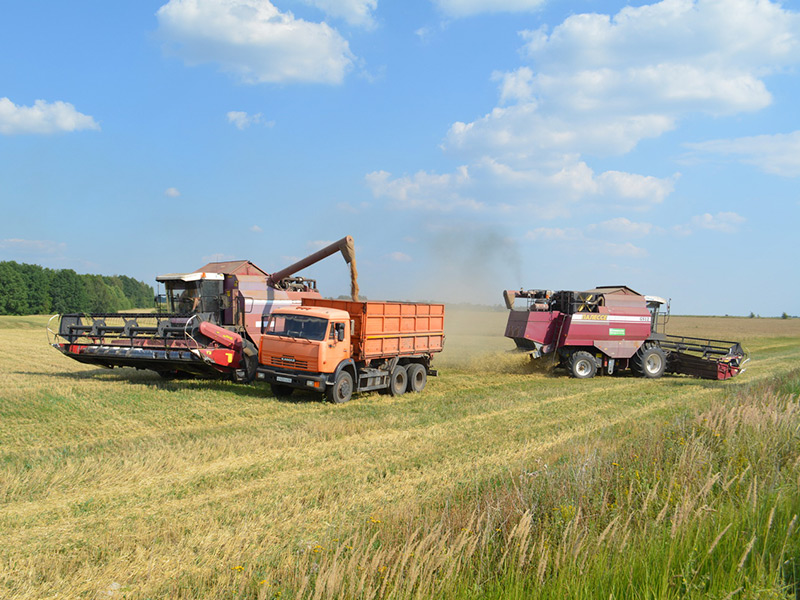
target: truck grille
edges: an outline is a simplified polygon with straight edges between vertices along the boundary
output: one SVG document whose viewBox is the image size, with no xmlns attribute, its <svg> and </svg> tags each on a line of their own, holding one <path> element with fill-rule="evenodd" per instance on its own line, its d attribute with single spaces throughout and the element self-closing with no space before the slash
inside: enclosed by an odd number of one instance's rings
<svg viewBox="0 0 800 600">
<path fill-rule="evenodd" d="M 281 367 L 308 370 L 308 362 L 304 360 L 293 358 L 295 357 L 283 357 L 273 356 L 271 359 L 271 365 Z"/>
</svg>

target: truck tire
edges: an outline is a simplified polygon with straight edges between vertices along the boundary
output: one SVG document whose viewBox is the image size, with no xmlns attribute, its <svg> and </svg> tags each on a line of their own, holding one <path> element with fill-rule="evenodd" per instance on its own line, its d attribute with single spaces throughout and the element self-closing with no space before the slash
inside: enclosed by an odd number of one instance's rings
<svg viewBox="0 0 800 600">
<path fill-rule="evenodd" d="M 351 399 L 353 391 L 353 378 L 349 372 L 342 370 L 337 376 L 334 384 L 328 387 L 325 392 L 328 401 L 339 404 L 348 402 Z"/>
<path fill-rule="evenodd" d="M 270 386 L 273 396 L 280 398 L 285 398 L 291 396 L 295 388 L 285 385 L 277 384 L 272 383 Z"/>
<path fill-rule="evenodd" d="M 631 358 L 631 369 L 636 375 L 647 378 L 658 378 L 662 376 L 665 371 L 666 365 L 666 354 L 659 346 L 651 345 L 646 345 L 639 349 L 635 355 Z"/>
<path fill-rule="evenodd" d="M 248 340 L 244 340 L 243 344 L 242 355 L 240 362 L 240 369 L 234 371 L 232 378 L 234 382 L 242 384 L 250 384 L 256 378 L 258 363 L 258 352 L 254 344 Z M 239 371 L 243 371 L 243 374 L 239 374 Z"/>
<path fill-rule="evenodd" d="M 422 391 L 425 387 L 427 382 L 427 373 L 425 367 L 418 363 L 412 363 L 406 367 L 408 381 L 407 388 L 409 392 L 417 393 Z"/>
<path fill-rule="evenodd" d="M 572 354 L 569 359 L 569 369 L 571 376 L 579 379 L 590 378 L 596 374 L 597 366 L 594 356 L 590 353 L 586 351 L 577 351 Z"/>
<path fill-rule="evenodd" d="M 397 365 L 393 370 L 390 376 L 389 386 L 388 388 L 390 396 L 398 396 L 404 394 L 407 388 L 408 378 L 406 369 L 402 366 Z"/>
</svg>

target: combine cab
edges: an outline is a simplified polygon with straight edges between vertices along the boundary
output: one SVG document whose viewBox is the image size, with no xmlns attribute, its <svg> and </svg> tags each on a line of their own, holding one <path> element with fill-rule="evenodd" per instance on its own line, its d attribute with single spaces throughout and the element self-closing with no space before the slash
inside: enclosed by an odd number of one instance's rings
<svg viewBox="0 0 800 600">
<path fill-rule="evenodd" d="M 658 311 L 666 303 L 664 299 L 653 296 L 644 296 L 624 286 L 607 286 L 582 292 L 539 290 L 518 291 L 508 290 L 503 294 L 510 312 L 505 335 L 515 341 L 518 349 L 530 352 L 533 359 L 551 355 L 576 378 L 589 378 L 598 373 L 611 374 L 629 368 L 637 375 L 650 378 L 660 377 L 664 372 L 681 373 L 714 380 L 728 379 L 743 372 L 747 357 L 740 344 L 736 342 L 667 335 L 662 331 L 667 314 Z M 518 306 L 520 300 L 524 301 L 524 307 Z"/>
<path fill-rule="evenodd" d="M 76 361 L 110 368 L 126 366 L 156 371 L 165 378 L 196 376 L 211 378 L 229 378 L 247 384 L 255 378 L 262 323 L 274 308 L 297 304 L 304 298 L 321 298 L 314 280 L 291 276 L 302 269 L 340 250 L 354 273 L 355 260 L 352 237 L 347 237 L 282 270 L 270 275 L 248 261 L 239 261 L 210 263 L 191 273 L 175 273 L 156 277 L 166 287 L 163 301 L 165 312 L 149 313 L 80 314 L 55 315 L 48 326 L 52 346 Z"/>
</svg>

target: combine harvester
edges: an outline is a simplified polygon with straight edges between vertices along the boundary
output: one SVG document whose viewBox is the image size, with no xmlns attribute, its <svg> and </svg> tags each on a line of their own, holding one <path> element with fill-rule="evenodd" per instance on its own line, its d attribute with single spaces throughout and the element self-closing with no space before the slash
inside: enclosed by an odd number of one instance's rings
<svg viewBox="0 0 800 600">
<path fill-rule="evenodd" d="M 611 374 L 629 368 L 637 375 L 648 378 L 658 378 L 666 372 L 686 374 L 706 379 L 725 380 L 742 373 L 748 358 L 740 343 L 736 342 L 669 335 L 662 332 L 669 314 L 658 311 L 667 302 L 660 297 L 642 295 L 624 286 L 605 286 L 582 292 L 539 290 L 518 291 L 508 290 L 504 292 L 504 300 L 510 312 L 504 336 L 514 340 L 519 350 L 530 352 L 533 360 L 550 354 L 575 378 L 589 378 L 598 373 Z M 525 299 L 525 308 L 515 306 L 518 299 Z"/>
<path fill-rule="evenodd" d="M 47 328 L 50 344 L 65 355 L 80 362 L 109 368 L 126 366 L 155 371 L 165 378 L 196 376 L 208 378 L 229 378 L 240 383 L 248 383 L 255 379 L 262 326 L 274 308 L 300 304 L 302 298 L 321 298 L 314 280 L 292 276 L 301 270 L 337 252 L 341 252 L 351 271 L 352 294 L 357 298 L 358 291 L 353 238 L 348 236 L 281 270 L 268 274 L 249 261 L 213 262 L 191 273 L 176 273 L 159 276 L 155 280 L 165 284 L 167 313 L 66 314 L 53 316 Z"/>
</svg>

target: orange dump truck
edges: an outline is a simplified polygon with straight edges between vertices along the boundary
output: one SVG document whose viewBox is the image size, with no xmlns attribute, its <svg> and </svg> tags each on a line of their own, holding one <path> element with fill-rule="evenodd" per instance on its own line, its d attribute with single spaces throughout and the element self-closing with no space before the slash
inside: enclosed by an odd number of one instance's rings
<svg viewBox="0 0 800 600">
<path fill-rule="evenodd" d="M 331 300 L 319 298 L 303 298 L 301 306 L 288 306 L 273 310 L 268 321 L 264 322 L 259 350 L 258 379 L 268 382 L 276 396 L 288 396 L 295 389 L 322 392 L 333 403 L 347 402 L 355 392 L 385 390 L 393 395 L 422 391 L 429 377 L 438 373 L 430 367 L 433 354 L 442 351 L 444 340 L 444 305 L 438 304 L 392 302 Z"/>
</svg>

